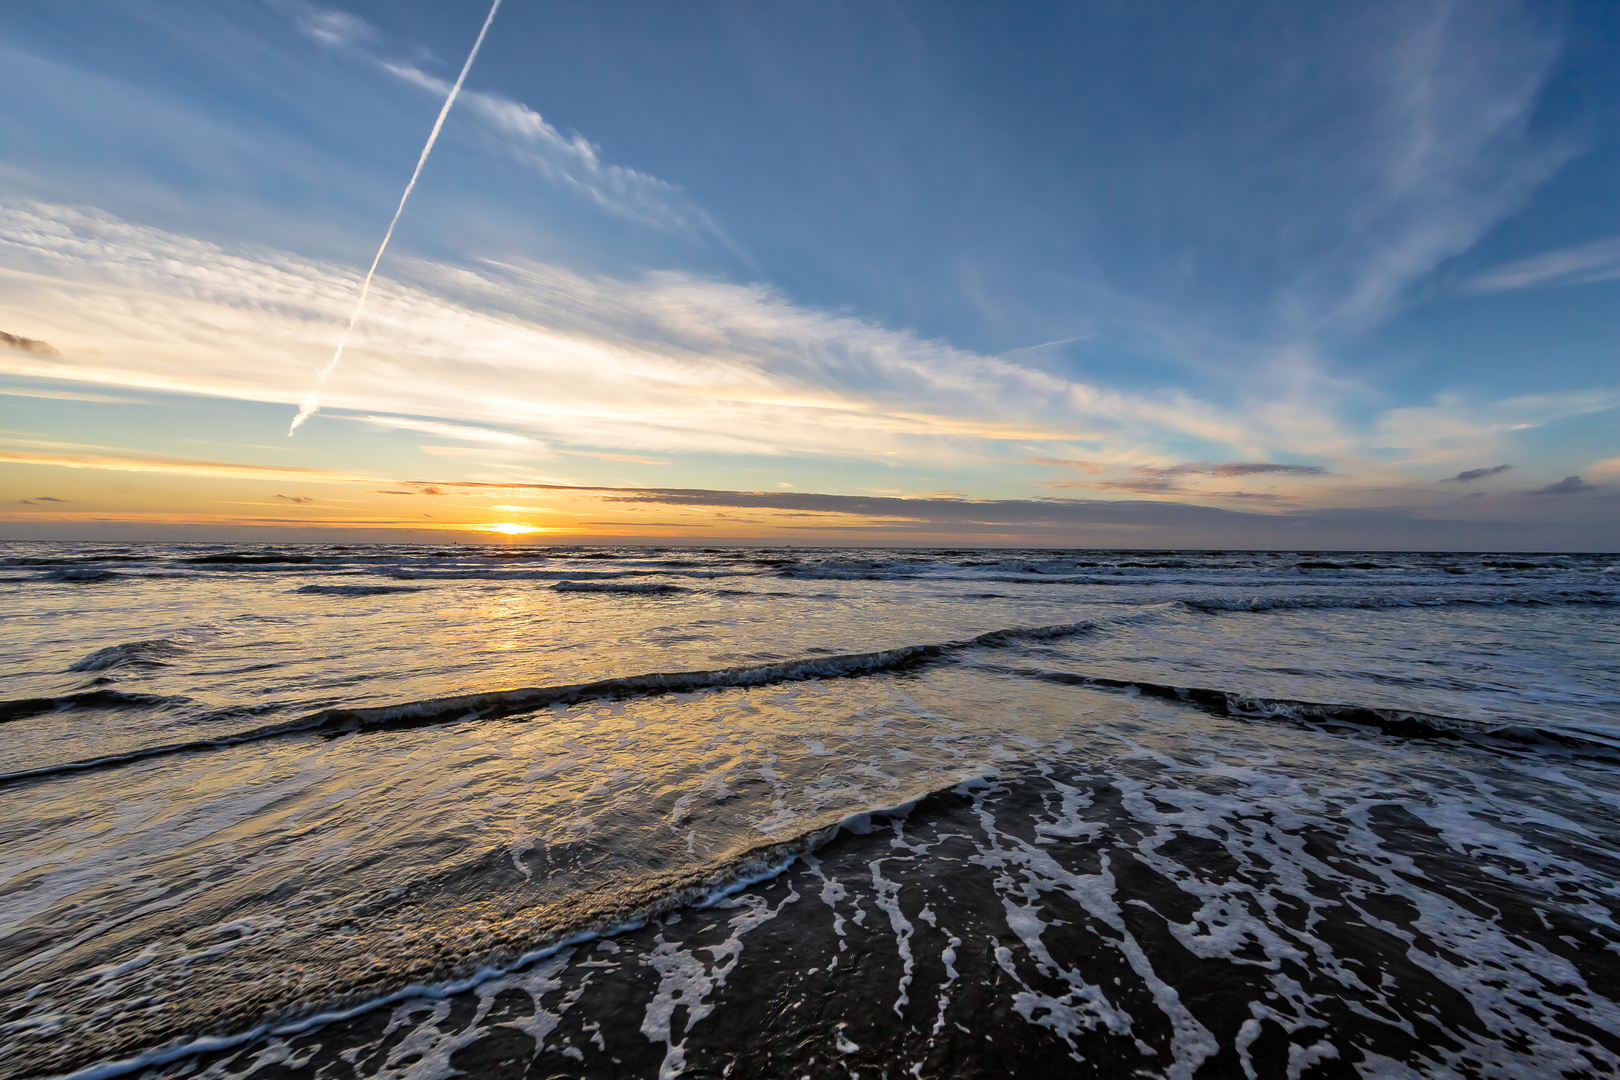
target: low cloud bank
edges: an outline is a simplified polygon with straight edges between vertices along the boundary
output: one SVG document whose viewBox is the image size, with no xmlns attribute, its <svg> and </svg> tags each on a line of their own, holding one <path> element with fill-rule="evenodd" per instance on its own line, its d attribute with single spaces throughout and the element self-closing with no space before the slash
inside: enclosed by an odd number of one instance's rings
<svg viewBox="0 0 1620 1080">
<path fill-rule="evenodd" d="M 841 495 L 790 491 L 725 491 L 681 488 L 599 488 L 556 484 L 417 483 L 420 489 L 569 491 L 596 495 L 606 504 L 716 509 L 716 511 L 774 511 L 807 519 L 793 523 L 794 531 L 815 542 L 978 544 L 1029 543 L 1064 547 L 1359 549 L 1359 550 L 1612 550 L 1620 533 L 1620 500 L 1610 500 L 1568 517 L 1524 507 L 1523 518 L 1510 520 L 1465 517 L 1455 510 L 1425 511 L 1402 507 L 1346 508 L 1270 514 L 1167 501 L 1053 498 L 992 500 Z"/>
</svg>

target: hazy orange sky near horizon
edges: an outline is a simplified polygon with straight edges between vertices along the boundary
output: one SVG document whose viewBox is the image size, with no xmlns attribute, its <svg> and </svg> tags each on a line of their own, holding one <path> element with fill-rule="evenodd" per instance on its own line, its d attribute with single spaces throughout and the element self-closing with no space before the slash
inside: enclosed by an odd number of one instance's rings
<svg viewBox="0 0 1620 1080">
<path fill-rule="evenodd" d="M 245 542 L 599 543 L 668 545 L 726 543 L 934 546 L 1186 547 L 1189 531 L 1215 546 L 1309 548 L 1425 547 L 1421 519 L 1404 518 L 1401 529 L 1377 519 L 1347 522 L 1306 511 L 1242 513 L 1188 503 L 1072 499 L 1040 495 L 1032 499 L 972 499 L 947 491 L 842 496 L 796 491 L 783 482 L 773 491 L 736 491 L 478 481 L 400 480 L 313 468 L 83 453 L 70 451 L 1 451 L 12 538 Z M 1516 537 L 1485 521 L 1474 548 L 1514 547 Z M 1179 504 L 1183 517 L 1166 520 L 1165 513 Z"/>
</svg>

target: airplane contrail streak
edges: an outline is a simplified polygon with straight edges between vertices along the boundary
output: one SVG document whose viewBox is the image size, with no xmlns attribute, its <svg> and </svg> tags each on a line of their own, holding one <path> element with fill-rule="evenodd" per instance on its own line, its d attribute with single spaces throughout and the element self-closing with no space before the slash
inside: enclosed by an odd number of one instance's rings
<svg viewBox="0 0 1620 1080">
<path fill-rule="evenodd" d="M 449 92 L 434 124 L 411 177 L 402 195 L 393 217 L 365 278 L 351 317 L 331 359 L 319 373 L 317 383 L 306 396 L 289 428 L 288 437 L 312 415 L 319 410 L 321 389 L 338 364 L 349 336 L 361 315 L 375 273 L 405 206 L 439 134 L 446 118 L 478 53 L 502 0 L 494 1 L 459 75 Z"/>
</svg>

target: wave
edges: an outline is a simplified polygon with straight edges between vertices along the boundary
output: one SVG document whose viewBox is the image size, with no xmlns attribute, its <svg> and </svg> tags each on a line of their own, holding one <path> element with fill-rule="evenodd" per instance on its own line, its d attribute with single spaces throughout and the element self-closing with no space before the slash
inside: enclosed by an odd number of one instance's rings
<svg viewBox="0 0 1620 1080">
<path fill-rule="evenodd" d="M 115 766 L 149 758 L 230 747 L 288 735 L 317 733 L 334 734 L 407 728 L 444 723 L 496 719 L 586 700 L 640 697 L 711 689 L 742 688 L 814 679 L 855 677 L 900 670 L 935 662 L 968 649 L 1005 647 L 1016 642 L 1048 640 L 1089 632 L 1099 624 L 1087 621 L 1028 628 L 1011 628 L 987 632 L 968 639 L 849 654 L 807 657 L 758 665 L 668 673 L 653 673 L 563 685 L 502 690 L 358 709 L 327 709 L 289 721 L 214 738 L 148 747 L 116 755 L 66 762 L 0 775 L 0 784 Z"/>
<path fill-rule="evenodd" d="M 1606 605 L 1620 603 L 1620 593 L 1593 590 L 1561 590 L 1514 595 L 1405 597 L 1387 595 L 1373 596 L 1338 596 L 1225 598 L 1179 597 L 1170 602 L 1208 613 L 1257 612 L 1280 610 L 1366 609 L 1468 606 L 1509 606 Z"/>
<path fill-rule="evenodd" d="M 977 582 L 1052 585 L 1141 585 L 1141 579 L 1101 578 L 1089 576 L 1060 575 L 1038 571 L 1027 571 L 1022 574 L 988 574 L 968 576 L 951 576 L 947 580 Z"/>
<path fill-rule="evenodd" d="M 155 746 L 99 758 L 83 759 L 0 775 L 0 784 L 113 766 L 158 756 L 218 749 L 295 734 L 340 734 L 497 719 L 592 699 L 618 699 L 717 689 L 753 687 L 804 680 L 857 677 L 904 670 L 950 659 L 970 649 L 989 648 L 1075 636 L 1108 624 L 1161 615 L 1167 604 L 1113 619 L 989 631 L 967 639 L 715 669 L 641 674 L 579 683 L 492 691 L 365 708 L 334 708 L 220 737 Z M 1236 717 L 1287 717 L 1298 720 L 1372 726 L 1399 736 L 1485 736 L 1522 742 L 1559 743 L 1604 753 L 1620 750 L 1620 736 L 1571 728 L 1487 723 L 1406 710 L 1265 698 L 1233 691 L 1184 687 L 1079 674 L 984 667 L 988 670 L 1102 689 L 1125 689 L 1187 703 Z M 79 663 L 119 663 L 124 650 L 138 656 L 142 649 L 173 647 L 169 642 L 138 642 L 103 650 Z"/>
<path fill-rule="evenodd" d="M 121 554 L 117 555 L 100 555 L 69 557 L 33 557 L 21 556 L 0 558 L 0 566 L 9 567 L 66 567 L 104 564 L 110 562 L 119 564 L 129 562 L 148 560 L 155 556 L 137 554 Z"/>
<path fill-rule="evenodd" d="M 554 591 L 565 592 L 613 593 L 622 594 L 666 594 L 691 591 L 685 587 L 664 583 L 642 582 L 627 583 L 615 582 L 561 580 L 551 587 Z"/>
<path fill-rule="evenodd" d="M 401 580 L 522 580 L 553 581 L 567 579 L 596 580 L 614 580 L 632 576 L 652 574 L 660 571 L 641 570 L 588 571 L 564 569 L 494 568 L 428 568 L 398 567 L 383 571 L 388 577 Z"/>
<path fill-rule="evenodd" d="M 72 567 L 52 570 L 41 575 L 37 580 L 49 582 L 66 583 L 81 583 L 98 582 L 122 579 L 125 576 L 111 570 L 94 567 Z"/>
<path fill-rule="evenodd" d="M 317 556 L 274 553 L 231 553 L 229 554 L 214 554 L 184 558 L 176 560 L 181 563 L 201 565 L 268 565 L 309 564 L 317 561 Z"/>
<path fill-rule="evenodd" d="M 169 639 L 153 639 L 118 644 L 95 651 L 71 665 L 68 670 L 78 672 L 97 672 L 125 666 L 146 667 L 157 667 L 166 666 L 161 658 L 174 656 L 184 651 L 181 645 Z"/>
<path fill-rule="evenodd" d="M 359 597 L 398 593 L 409 593 L 422 591 L 423 587 L 402 585 L 315 585 L 311 584 L 292 591 L 301 594 L 331 595 L 350 597 Z"/>
<path fill-rule="evenodd" d="M 1182 687 L 1142 680 L 1119 679 L 1078 673 L 1002 668 L 1004 673 L 1057 684 L 1109 690 L 1122 690 L 1193 705 L 1214 714 L 1240 719 L 1282 719 L 1301 723 L 1345 725 L 1375 728 L 1389 735 L 1406 738 L 1471 738 L 1540 746 L 1557 746 L 1595 756 L 1620 758 L 1620 729 L 1612 730 L 1466 719 L 1401 708 L 1315 702 L 1199 687 Z"/>
<path fill-rule="evenodd" d="M 1515 592 L 1481 596 L 1457 596 L 1429 591 L 1448 587 L 1430 575 L 1419 581 L 1369 573 L 1373 570 L 1399 570 L 1395 567 L 1366 563 L 1340 564 L 1308 563 L 1309 572 L 1303 575 L 1290 568 L 1261 576 L 1260 584 L 1296 589 L 1305 579 L 1320 587 L 1338 585 L 1362 590 L 1387 589 L 1424 594 L 1400 595 L 1395 592 L 1347 597 L 1326 596 L 1269 598 L 1182 597 L 1182 604 L 1209 611 L 1258 611 L 1279 608 L 1313 609 L 1407 607 L 1466 605 L 1475 606 L 1589 604 L 1620 604 L 1620 594 L 1611 589 L 1581 589 L 1576 582 L 1565 588 L 1522 591 L 1511 582 L 1480 582 L 1473 587 L 1508 584 Z M 775 577 L 808 580 L 965 582 L 979 584 L 1014 584 L 1028 586 L 1081 586 L 1105 588 L 1182 587 L 1254 587 L 1212 576 L 1222 568 L 1165 564 L 1150 568 L 1162 572 L 1150 574 L 1107 568 L 1076 574 L 1069 568 L 998 568 L 993 572 L 967 573 L 920 572 L 904 568 L 874 569 L 822 569 L 790 568 L 776 572 Z M 1122 563 L 1120 567 L 1139 568 L 1146 564 Z M 1529 580 L 1549 584 L 1540 578 Z"/>
<path fill-rule="evenodd" d="M 938 580 L 937 576 L 911 571 L 882 569 L 804 568 L 782 569 L 776 573 L 777 577 L 811 580 L 902 580 L 926 578 L 932 580 Z"/>
<path fill-rule="evenodd" d="M 900 569 L 849 570 L 789 569 L 776 572 L 777 577 L 808 580 L 925 581 L 991 582 L 1048 585 L 1141 585 L 1148 579 L 1138 576 L 1099 577 L 1031 568 L 1016 572 L 956 574 Z"/>
<path fill-rule="evenodd" d="M 227 1050 L 263 1037 L 295 1035 L 412 1000 L 436 1001 L 462 993 L 584 943 L 638 929 L 677 910 L 708 908 L 747 888 L 776 877 L 843 834 L 871 835 L 879 821 L 907 818 L 919 805 L 961 789 L 972 778 L 933 790 L 920 792 L 897 804 L 873 807 L 839 817 L 830 814 L 810 823 L 793 836 L 735 850 L 687 870 L 646 873 L 638 880 L 608 882 L 571 898 L 572 916 L 527 937 L 522 946 L 496 946 L 460 978 L 451 970 L 435 982 L 410 984 L 381 994 L 378 987 L 357 987 L 353 993 L 320 1002 L 320 1011 L 307 1011 L 313 1003 L 289 1006 L 269 1021 L 233 1034 L 207 1034 L 178 1039 L 125 1060 L 97 1062 L 57 1078 L 61 1080 L 101 1080 L 164 1066 L 191 1056 Z"/>
<path fill-rule="evenodd" d="M 193 698 L 125 692 L 106 689 L 95 690 L 51 697 L 0 701 L 0 722 L 12 721 L 55 712 L 78 708 L 99 708 L 104 709 L 139 706 L 174 706 L 190 704 Z"/>
</svg>

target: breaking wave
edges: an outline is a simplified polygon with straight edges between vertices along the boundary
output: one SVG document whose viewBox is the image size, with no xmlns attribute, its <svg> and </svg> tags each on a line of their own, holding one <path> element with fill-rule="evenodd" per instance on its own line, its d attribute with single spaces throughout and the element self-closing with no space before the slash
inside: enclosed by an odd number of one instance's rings
<svg viewBox="0 0 1620 1080">
<path fill-rule="evenodd" d="M 143 706 L 158 707 L 176 707 L 190 704 L 193 699 L 186 697 L 125 692 L 108 689 L 99 689 L 90 691 L 57 696 L 0 701 L 0 722 L 25 719 L 30 717 L 80 708 L 111 709 Z"/>
<path fill-rule="evenodd" d="M 879 821 L 906 818 L 922 800 L 961 788 L 958 782 L 935 791 L 919 791 L 897 804 L 871 807 L 839 816 L 830 814 L 786 838 L 731 851 L 703 865 L 677 871 L 646 873 L 631 881 L 613 881 L 572 896 L 568 915 L 544 927 L 507 926 L 506 943 L 495 944 L 470 971 L 465 963 L 433 972 L 429 982 L 414 982 L 381 994 L 376 986 L 357 985 L 350 992 L 284 1007 L 266 1022 L 232 1034 L 211 1034 L 182 1038 L 124 1060 L 103 1061 L 69 1074 L 61 1080 L 101 1080 L 161 1066 L 201 1053 L 228 1049 L 270 1035 L 290 1035 L 359 1016 L 408 1000 L 440 1001 L 531 965 L 578 944 L 631 931 L 678 910 L 708 908 L 745 889 L 776 877 L 842 834 L 869 835 Z"/>
<path fill-rule="evenodd" d="M 292 591 L 297 593 L 351 597 L 360 597 L 399 593 L 409 593 L 422 591 L 423 586 L 389 585 L 317 585 L 311 584 Z"/>
<path fill-rule="evenodd" d="M 52 570 L 40 575 L 39 581 L 62 583 L 87 583 L 119 580 L 126 576 L 110 570 L 94 567 L 72 567 Z"/>
<path fill-rule="evenodd" d="M 152 639 L 118 644 L 95 651 L 70 666 L 68 670 L 78 672 L 99 672 L 121 667 L 158 667 L 165 666 L 163 658 L 176 656 L 184 651 L 182 645 L 170 639 Z"/>
<path fill-rule="evenodd" d="M 1088 621 L 1031 628 L 1011 628 L 984 633 L 961 641 L 903 646 L 892 649 L 839 655 L 807 657 L 766 664 L 707 670 L 646 674 L 564 685 L 503 690 L 359 709 L 327 709 L 295 720 L 220 737 L 150 747 L 111 756 L 65 762 L 28 770 L 0 774 L 0 784 L 115 765 L 170 754 L 216 749 L 292 734 L 318 732 L 337 733 L 413 727 L 440 723 L 496 719 L 560 704 L 566 705 L 592 699 L 634 697 L 712 689 L 751 687 L 810 679 L 860 676 L 925 664 L 974 647 L 998 647 L 1020 641 L 1046 640 L 1088 632 L 1098 624 Z"/>
<path fill-rule="evenodd" d="M 553 591 L 565 592 L 612 593 L 619 594 L 668 594 L 691 591 L 685 587 L 664 583 L 644 582 L 576 581 L 564 579 L 551 586 Z"/>
<path fill-rule="evenodd" d="M 1548 726 L 1467 719 L 1393 707 L 1314 702 L 1209 688 L 1176 686 L 1142 680 L 1129 680 L 1075 673 L 1003 668 L 1006 673 L 1046 682 L 1107 690 L 1119 690 L 1190 704 L 1218 715 L 1241 719 L 1278 719 L 1310 724 L 1330 724 L 1372 728 L 1403 738 L 1479 738 L 1536 746 L 1558 746 L 1595 756 L 1620 758 L 1620 728 L 1612 731 L 1596 727 Z"/>
<path fill-rule="evenodd" d="M 1620 593 L 1596 590 L 1561 590 L 1548 592 L 1484 596 L 1451 596 L 1405 597 L 1389 595 L 1367 596 L 1270 597 L 1234 598 L 1181 597 L 1173 601 L 1187 608 L 1208 613 L 1250 613 L 1295 610 L 1414 608 L 1419 607 L 1488 607 L 1518 605 L 1606 605 L 1620 603 Z"/>
<path fill-rule="evenodd" d="M 200 565 L 253 566 L 263 565 L 272 566 L 302 565 L 316 562 L 318 557 L 307 555 L 272 553 L 230 553 L 226 554 L 212 554 L 181 559 L 176 561 L 188 564 Z"/>
</svg>

